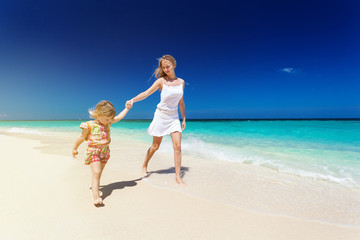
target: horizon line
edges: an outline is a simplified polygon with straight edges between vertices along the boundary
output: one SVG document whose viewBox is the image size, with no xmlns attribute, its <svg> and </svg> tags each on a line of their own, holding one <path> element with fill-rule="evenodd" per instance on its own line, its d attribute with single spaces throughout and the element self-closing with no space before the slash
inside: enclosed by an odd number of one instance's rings
<svg viewBox="0 0 360 240">
<path fill-rule="evenodd" d="M 198 118 L 188 119 L 185 121 L 238 121 L 246 121 L 250 120 L 255 121 L 263 121 L 270 120 L 274 121 L 279 120 L 279 121 L 284 120 L 325 120 L 323 121 L 330 120 L 360 120 L 360 118 L 354 118 L 348 117 L 350 118 Z M 77 121 L 92 120 L 89 118 L 80 119 L 82 118 L 78 119 L 37 119 L 7 120 L 0 120 L 0 122 L 11 121 Z M 148 121 L 153 119 L 151 118 L 147 119 L 124 119 L 120 121 Z"/>
</svg>

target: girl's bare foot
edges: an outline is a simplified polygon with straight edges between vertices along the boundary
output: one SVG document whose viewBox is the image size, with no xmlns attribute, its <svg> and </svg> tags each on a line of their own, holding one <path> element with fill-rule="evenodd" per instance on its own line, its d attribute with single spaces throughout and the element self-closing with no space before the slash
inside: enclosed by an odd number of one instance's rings
<svg viewBox="0 0 360 240">
<path fill-rule="evenodd" d="M 103 195 L 102 191 L 99 191 L 99 196 L 101 197 Z M 92 190 L 92 187 L 90 183 L 89 186 L 89 190 Z"/>
<path fill-rule="evenodd" d="M 103 201 L 102 203 L 102 198 L 98 198 L 94 200 L 94 205 L 95 207 L 99 207 L 104 206 Z"/>
</svg>

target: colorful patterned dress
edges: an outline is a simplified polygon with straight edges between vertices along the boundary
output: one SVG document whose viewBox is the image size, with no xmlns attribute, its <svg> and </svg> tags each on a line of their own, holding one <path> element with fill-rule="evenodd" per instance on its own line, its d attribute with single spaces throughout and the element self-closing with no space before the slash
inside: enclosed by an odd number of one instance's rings
<svg viewBox="0 0 360 240">
<path fill-rule="evenodd" d="M 88 144 L 87 152 L 87 156 L 85 160 L 85 164 L 87 165 L 93 162 L 97 162 L 106 163 L 110 157 L 110 152 L 109 145 L 111 140 L 110 135 L 110 128 L 111 124 L 104 125 L 95 121 L 82 122 L 79 128 L 84 129 L 89 129 L 90 132 L 86 140 Z"/>
</svg>

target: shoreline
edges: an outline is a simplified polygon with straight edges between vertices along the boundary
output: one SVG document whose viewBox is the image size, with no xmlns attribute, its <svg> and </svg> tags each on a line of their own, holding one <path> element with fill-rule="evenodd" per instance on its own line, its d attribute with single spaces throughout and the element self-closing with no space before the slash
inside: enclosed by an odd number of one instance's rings
<svg viewBox="0 0 360 240">
<path fill-rule="evenodd" d="M 4 217 L 1 223 L 0 236 L 15 239 L 44 239 L 48 238 L 57 239 L 112 239 L 116 238 L 135 239 L 237 239 L 241 238 L 250 239 L 327 239 L 358 239 L 360 235 L 360 227 L 343 226 L 282 216 L 274 216 L 250 211 L 196 196 L 183 192 L 181 188 L 171 183 L 172 189 L 162 189 L 152 186 L 148 181 L 138 180 L 139 162 L 136 158 L 144 153 L 135 151 L 132 155 L 124 153 L 118 156 L 113 156 L 104 172 L 101 185 L 107 192 L 107 196 L 104 200 L 105 207 L 101 208 L 92 207 L 91 194 L 87 187 L 90 175 L 89 168 L 83 165 L 82 159 L 74 160 L 63 155 L 43 153 L 40 149 L 45 146 L 38 140 L 34 140 L 0 134 L 0 141 L 5 148 L 5 158 L 13 160 L 4 162 L 6 173 L 0 176 L 2 182 L 12 182 L 5 186 L 4 191 L 9 194 L 0 197 L 2 203 L 0 208 Z M 174 180 L 171 172 L 158 176 Z M 107 224 L 94 224 L 98 222 L 104 222 Z M 31 172 L 27 171 L 32 165 Z M 193 185 L 190 180 L 188 186 Z M 166 162 L 170 167 L 172 163 Z M 98 226 L 93 228 L 88 226 Z"/>
<path fill-rule="evenodd" d="M 174 182 L 174 168 L 172 160 L 172 153 L 162 151 L 160 146 L 159 151 L 154 155 L 149 167 L 150 177 L 143 180 L 152 187 L 176 191 L 207 200 L 260 214 L 288 217 L 306 221 L 315 221 L 320 223 L 333 224 L 339 226 L 360 227 L 360 214 L 357 210 L 360 206 L 360 189 L 346 187 L 337 183 L 304 177 L 278 171 L 266 167 L 243 163 L 237 163 L 212 159 L 205 159 L 183 154 L 182 172 L 185 182 L 190 183 L 184 188 L 179 188 Z M 126 169 L 134 173 L 134 178 L 138 178 L 140 174 L 140 168 L 146 151 L 149 147 L 147 143 L 117 137 L 113 137 L 111 145 L 111 158 L 108 164 L 109 168 Z M 59 136 L 40 135 L 13 133 L 5 133 L 0 131 L 0 136 L 4 135 L 40 141 L 41 145 L 35 148 L 45 154 L 59 155 L 69 157 L 69 150 L 74 145 L 71 141 L 78 134 L 69 133 Z M 77 159 L 82 166 L 85 154 L 86 144 L 85 141 L 79 148 L 79 155 Z"/>
<path fill-rule="evenodd" d="M 282 216 L 307 221 L 312 221 L 356 228 L 360 227 L 360 215 L 357 210 L 360 206 L 360 189 L 350 189 L 339 184 L 327 181 L 301 177 L 293 174 L 286 173 L 260 166 L 256 166 L 248 164 L 229 162 L 223 162 L 216 160 L 197 159 L 193 157 L 183 156 L 184 160 L 183 166 L 193 168 L 185 176 L 184 180 L 190 183 L 187 188 L 174 189 L 170 179 L 159 176 L 153 177 L 147 181 L 154 187 L 178 191 L 219 203 L 260 214 L 264 214 L 274 216 Z M 154 169 L 162 169 L 163 163 L 157 163 L 165 157 L 153 155 L 156 162 L 152 164 Z M 169 154 L 165 154 L 169 158 Z"/>
<path fill-rule="evenodd" d="M 183 154 L 182 172 L 184 176 L 184 180 L 190 182 L 186 188 L 178 188 L 174 183 L 174 167 L 172 161 L 172 153 L 162 151 L 160 146 L 159 151 L 154 155 L 149 167 L 150 177 L 144 179 L 150 186 L 169 190 L 173 190 L 211 201 L 256 213 L 288 217 L 308 221 L 314 221 L 342 226 L 360 227 L 360 214 L 353 211 L 360 208 L 360 189 L 346 187 L 337 183 L 322 180 L 303 177 L 256 165 L 200 158 Z M 134 173 L 136 178 L 140 176 L 140 168 L 146 151 L 148 147 L 148 143 L 114 137 L 111 144 L 111 155 L 109 167 L 120 169 L 127 169 Z M 70 136 L 74 137 L 78 134 L 69 134 L 62 136 L 49 136 L 0 132 L 0 136 L 3 135 L 36 140 L 41 142 L 41 145 L 35 148 L 43 153 L 70 157 L 69 151 L 72 147 Z M 86 143 L 84 142 L 79 149 L 80 154 L 77 159 L 81 164 L 85 155 Z"/>
</svg>

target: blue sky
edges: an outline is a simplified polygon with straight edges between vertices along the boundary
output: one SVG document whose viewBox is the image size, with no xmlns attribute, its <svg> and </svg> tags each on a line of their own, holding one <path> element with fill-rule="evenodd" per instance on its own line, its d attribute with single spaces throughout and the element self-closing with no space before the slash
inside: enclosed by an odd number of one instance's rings
<svg viewBox="0 0 360 240">
<path fill-rule="evenodd" d="M 118 111 L 122 110 L 126 100 L 147 89 L 154 80 L 150 78 L 157 65 L 157 59 L 164 54 L 172 54 L 179 63 L 175 73 L 187 82 L 185 92 L 186 114 L 188 119 L 195 118 L 337 118 L 360 117 L 360 60 L 360 1 L 310 1 L 306 0 L 282 1 L 255 0 L 251 1 L 144 1 L 116 0 L 98 1 L 90 0 L 54 1 L 2 0 L 0 6 L 0 119 L 76 119 L 88 117 L 87 109 L 103 99 L 112 100 Z M 136 104 L 126 118 L 151 118 L 160 98 L 158 91 L 145 100 Z"/>
</svg>

